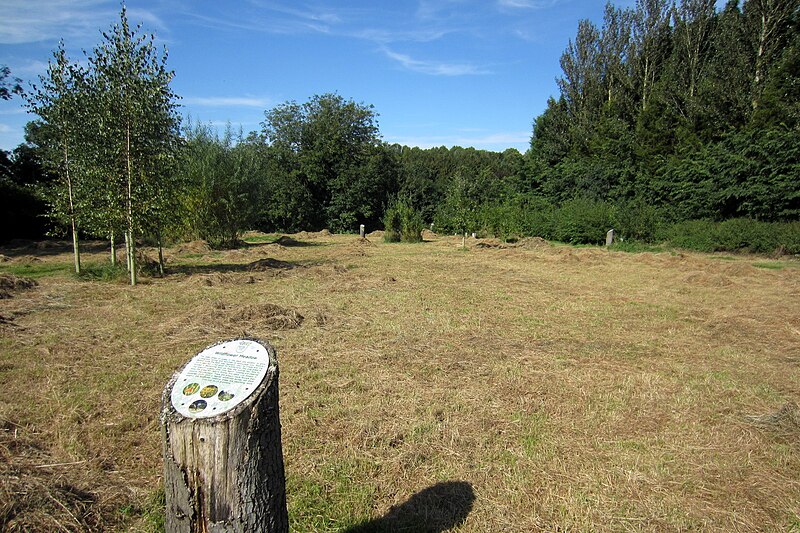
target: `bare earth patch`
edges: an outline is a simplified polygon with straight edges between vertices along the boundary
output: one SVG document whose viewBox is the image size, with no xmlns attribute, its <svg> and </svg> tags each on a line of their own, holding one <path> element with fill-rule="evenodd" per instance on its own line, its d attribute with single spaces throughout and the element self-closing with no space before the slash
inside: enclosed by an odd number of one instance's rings
<svg viewBox="0 0 800 533">
<path fill-rule="evenodd" d="M 694 253 L 626 253 L 553 246 L 537 239 L 510 245 L 496 241 L 468 239 L 466 252 L 459 239 L 426 232 L 424 244 L 384 244 L 380 239 L 317 232 L 291 235 L 282 243 L 214 253 L 203 242 L 168 250 L 168 273 L 132 289 L 121 282 L 81 281 L 61 270 L 37 278 L 37 290 L 17 290 L 0 304 L 0 530 L 157 530 L 160 515 L 161 447 L 158 417 L 161 391 L 173 372 L 197 351 L 220 339 L 249 334 L 270 341 L 277 348 L 281 367 L 281 412 L 290 520 L 295 531 L 451 530 L 465 532 L 506 531 L 789 531 L 800 526 L 800 268 L 754 268 L 763 258 L 738 256 L 725 261 Z M 70 264 L 69 248 L 29 246 L 0 252 L 14 259 L 0 265 L 2 277 L 26 254 L 31 265 Z M 104 261 L 101 246 L 86 252 L 85 261 Z"/>
</svg>

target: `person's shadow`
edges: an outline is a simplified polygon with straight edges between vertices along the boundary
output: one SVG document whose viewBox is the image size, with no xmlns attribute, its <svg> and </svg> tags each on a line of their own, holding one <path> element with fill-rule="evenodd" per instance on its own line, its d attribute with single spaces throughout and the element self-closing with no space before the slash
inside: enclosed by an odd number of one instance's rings
<svg viewBox="0 0 800 533">
<path fill-rule="evenodd" d="M 437 533 L 446 531 L 463 524 L 472 508 L 475 497 L 472 487 L 467 481 L 448 481 L 438 483 L 413 495 L 405 502 L 392 508 L 382 517 L 370 520 L 347 529 L 344 533 L 414 532 Z"/>
</svg>

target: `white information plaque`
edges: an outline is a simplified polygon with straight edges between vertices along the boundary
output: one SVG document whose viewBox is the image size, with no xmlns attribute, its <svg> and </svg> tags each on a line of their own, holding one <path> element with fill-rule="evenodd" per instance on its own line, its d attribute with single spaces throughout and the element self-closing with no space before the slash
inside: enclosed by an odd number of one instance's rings
<svg viewBox="0 0 800 533">
<path fill-rule="evenodd" d="M 270 363 L 267 349 L 257 342 L 249 340 L 234 340 L 211 346 L 198 354 L 183 368 L 171 390 L 171 403 L 182 416 L 190 418 L 206 418 L 219 415 L 232 409 L 252 394 L 266 375 Z"/>
</svg>

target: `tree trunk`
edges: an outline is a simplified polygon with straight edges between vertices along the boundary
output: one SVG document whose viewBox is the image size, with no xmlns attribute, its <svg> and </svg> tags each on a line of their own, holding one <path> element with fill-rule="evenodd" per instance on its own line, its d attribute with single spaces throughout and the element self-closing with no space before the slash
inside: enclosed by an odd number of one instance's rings
<svg viewBox="0 0 800 533">
<path fill-rule="evenodd" d="M 157 231 L 158 256 L 159 266 L 159 272 L 162 277 L 165 275 L 165 268 L 163 254 L 163 246 L 160 228 Z"/>
<path fill-rule="evenodd" d="M 134 228 L 133 218 L 132 177 L 131 148 L 131 139 L 130 124 L 128 124 L 126 130 L 126 159 L 127 181 L 127 218 L 128 228 L 127 226 L 128 235 L 130 274 L 130 285 L 135 286 L 137 282 L 135 251 Z"/>
<path fill-rule="evenodd" d="M 162 395 L 161 425 L 163 442 L 167 532 L 288 532 L 288 527 L 278 399 L 278 367 L 275 351 L 269 344 L 247 339 L 238 339 L 217 344 L 201 352 L 170 380 Z M 227 391 L 238 404 L 225 408 Z M 202 417 L 215 411 L 220 414 Z"/>
<path fill-rule="evenodd" d="M 117 264 L 116 251 L 115 234 L 113 228 L 110 233 L 110 242 L 111 264 L 112 267 L 116 267 Z"/>
<path fill-rule="evenodd" d="M 130 271 L 130 247 L 129 242 L 128 233 L 126 230 L 124 233 L 125 249 L 126 267 L 127 271 Z"/>
<path fill-rule="evenodd" d="M 81 271 L 80 258 L 79 241 L 76 218 L 74 206 L 73 191 L 72 183 L 69 168 L 69 152 L 66 143 L 64 146 L 64 167 L 68 193 L 69 211 L 69 215 L 71 226 L 73 246 L 74 261 L 75 273 L 80 275 Z"/>
</svg>

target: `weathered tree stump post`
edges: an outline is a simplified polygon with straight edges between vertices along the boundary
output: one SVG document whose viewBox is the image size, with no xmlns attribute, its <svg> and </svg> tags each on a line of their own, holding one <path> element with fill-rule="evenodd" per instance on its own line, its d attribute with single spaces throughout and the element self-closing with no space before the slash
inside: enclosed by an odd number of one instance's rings
<svg viewBox="0 0 800 533">
<path fill-rule="evenodd" d="M 163 392 L 161 416 L 164 462 L 164 482 L 166 501 L 166 532 L 287 532 L 288 526 L 278 398 L 278 365 L 275 351 L 269 344 L 251 339 L 235 339 L 213 345 L 200 352 L 172 377 Z"/>
<path fill-rule="evenodd" d="M 607 233 L 606 238 L 606 246 L 610 246 L 614 243 L 615 237 L 615 231 L 614 229 L 610 229 Z"/>
</svg>

